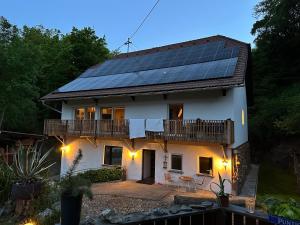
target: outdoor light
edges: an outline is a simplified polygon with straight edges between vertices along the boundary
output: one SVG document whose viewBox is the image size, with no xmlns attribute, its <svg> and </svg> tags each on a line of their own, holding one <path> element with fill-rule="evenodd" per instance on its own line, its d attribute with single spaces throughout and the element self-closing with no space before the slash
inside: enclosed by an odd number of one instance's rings
<svg viewBox="0 0 300 225">
<path fill-rule="evenodd" d="M 225 169 L 225 171 L 228 165 L 228 161 L 224 158 L 222 162 L 223 165 Z"/>
<path fill-rule="evenodd" d="M 36 223 L 34 222 L 35 221 L 30 220 L 26 221 L 23 225 L 36 225 Z"/>
<path fill-rule="evenodd" d="M 62 150 L 60 151 L 67 152 L 69 150 L 69 146 L 67 145 L 63 145 L 60 149 Z"/>
<path fill-rule="evenodd" d="M 134 160 L 137 153 L 135 152 L 137 151 L 132 151 L 131 150 L 130 155 L 132 159 L 133 160 Z"/>
</svg>

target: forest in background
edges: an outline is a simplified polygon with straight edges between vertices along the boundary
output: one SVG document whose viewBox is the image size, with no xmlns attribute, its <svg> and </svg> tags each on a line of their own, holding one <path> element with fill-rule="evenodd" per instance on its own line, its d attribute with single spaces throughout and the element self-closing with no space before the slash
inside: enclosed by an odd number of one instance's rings
<svg viewBox="0 0 300 225">
<path fill-rule="evenodd" d="M 39 98 L 72 80 L 89 67 L 102 62 L 113 54 L 108 50 L 105 37 L 98 37 L 92 28 L 74 29 L 69 33 L 64 35 L 59 30 L 47 29 L 41 26 L 18 28 L 3 17 L 0 17 L 0 118 L 4 115 L 1 129 L 8 130 L 26 132 L 42 133 L 43 122 L 44 118 L 52 118 L 56 115 L 40 103 Z M 254 47 L 252 51 L 252 72 L 254 103 L 249 109 L 249 134 L 250 144 L 257 154 L 264 153 L 282 140 L 298 138 L 300 133 L 300 4 L 299 0 L 263 0 L 255 6 L 254 13 L 256 19 L 251 32 L 256 38 Z"/>
</svg>

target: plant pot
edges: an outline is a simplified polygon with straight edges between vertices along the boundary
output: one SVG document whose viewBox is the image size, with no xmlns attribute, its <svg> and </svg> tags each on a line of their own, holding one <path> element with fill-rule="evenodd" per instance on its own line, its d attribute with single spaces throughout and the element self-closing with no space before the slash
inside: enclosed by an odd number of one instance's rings
<svg viewBox="0 0 300 225">
<path fill-rule="evenodd" d="M 224 195 L 222 196 L 218 196 L 220 206 L 223 207 L 228 207 L 229 205 L 229 196 Z"/>
<path fill-rule="evenodd" d="M 11 196 L 12 199 L 17 200 L 15 199 L 22 200 L 30 200 L 34 198 L 41 193 L 42 187 L 42 182 L 36 181 L 38 182 L 28 183 L 16 183 L 12 185 Z"/>
<path fill-rule="evenodd" d="M 81 208 L 82 202 L 82 194 L 77 196 L 73 196 L 66 194 L 62 194 L 61 197 L 61 225 L 79 225 L 80 221 Z"/>
</svg>

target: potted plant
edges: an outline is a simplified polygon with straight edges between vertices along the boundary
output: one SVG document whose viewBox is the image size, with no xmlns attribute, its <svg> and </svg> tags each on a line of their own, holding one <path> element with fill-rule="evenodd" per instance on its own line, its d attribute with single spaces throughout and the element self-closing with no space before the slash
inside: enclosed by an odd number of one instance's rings
<svg viewBox="0 0 300 225">
<path fill-rule="evenodd" d="M 75 175 L 75 170 L 79 163 L 82 158 L 82 152 L 80 148 L 78 153 L 70 168 L 66 174 L 62 179 L 60 183 L 61 197 L 61 225 L 78 225 L 80 221 L 80 215 L 81 211 L 82 199 L 83 195 L 85 195 L 92 200 L 92 193 L 90 187 L 91 187 L 91 183 L 89 180 L 85 179 L 81 176 Z"/>
<path fill-rule="evenodd" d="M 229 205 L 229 194 L 227 193 L 225 193 L 225 186 L 224 184 L 227 180 L 230 184 L 231 183 L 230 180 L 226 179 L 223 179 L 220 174 L 219 172 L 218 174 L 219 180 L 219 184 L 215 183 L 216 182 L 211 182 L 210 186 L 210 190 L 216 195 L 218 203 L 220 207 L 228 207 Z M 216 185 L 217 186 L 219 190 L 218 191 L 214 191 L 212 187 L 212 185 Z"/>
<path fill-rule="evenodd" d="M 26 148 L 20 143 L 18 149 L 14 157 L 14 163 L 9 167 L 14 173 L 16 181 L 12 185 L 11 195 L 12 199 L 21 200 L 29 200 L 35 197 L 41 192 L 43 180 L 41 174 L 55 164 L 55 162 L 51 164 L 46 160 L 52 150 L 52 148 L 42 155 L 42 150 L 43 144 L 39 145 L 38 143 L 33 146 Z"/>
</svg>

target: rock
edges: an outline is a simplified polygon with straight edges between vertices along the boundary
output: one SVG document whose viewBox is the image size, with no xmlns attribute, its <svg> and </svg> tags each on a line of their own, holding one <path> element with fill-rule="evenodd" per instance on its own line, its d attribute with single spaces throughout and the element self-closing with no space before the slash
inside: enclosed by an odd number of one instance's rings
<svg viewBox="0 0 300 225">
<path fill-rule="evenodd" d="M 14 202 L 9 200 L 10 201 L 5 202 L 3 206 L 3 207 L 0 208 L 0 217 L 2 216 L 6 216 L 11 214 L 13 213 L 15 208 L 15 204 Z"/>
<path fill-rule="evenodd" d="M 137 212 L 128 214 L 127 215 L 123 217 L 123 219 L 122 223 L 135 222 L 141 221 L 144 220 L 150 216 L 151 216 L 151 213 L 147 212 Z"/>
<path fill-rule="evenodd" d="M 99 217 L 103 219 L 106 219 L 111 216 L 116 215 L 116 213 L 114 209 L 110 209 L 108 208 L 103 210 L 100 212 L 100 213 Z"/>
<path fill-rule="evenodd" d="M 185 205 L 182 205 L 180 208 L 180 212 L 189 212 L 194 210 L 190 207 Z"/>
<path fill-rule="evenodd" d="M 98 220 L 93 218 L 88 217 L 86 218 L 82 221 L 81 220 L 80 225 L 100 225 L 101 224 L 99 220 L 98 222 Z"/>
<path fill-rule="evenodd" d="M 169 210 L 169 212 L 172 214 L 176 214 L 180 212 L 189 212 L 194 210 L 189 206 L 184 205 L 178 206 L 180 205 L 176 205 L 172 206 Z"/>
<path fill-rule="evenodd" d="M 168 214 L 168 211 L 166 209 L 160 208 L 155 208 L 157 209 L 153 209 L 152 212 L 153 215 L 159 217 L 160 216 L 164 216 Z"/>
<path fill-rule="evenodd" d="M 124 221 L 123 223 L 124 219 L 122 215 L 113 215 L 115 216 L 111 216 L 106 220 L 109 222 L 113 224 L 120 224 L 124 223 Z"/>
<path fill-rule="evenodd" d="M 38 214 L 38 217 L 43 219 L 43 218 L 51 216 L 53 214 L 53 210 L 52 210 L 48 208 Z"/>
</svg>

